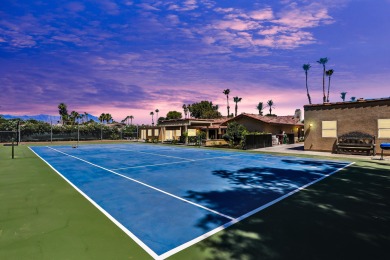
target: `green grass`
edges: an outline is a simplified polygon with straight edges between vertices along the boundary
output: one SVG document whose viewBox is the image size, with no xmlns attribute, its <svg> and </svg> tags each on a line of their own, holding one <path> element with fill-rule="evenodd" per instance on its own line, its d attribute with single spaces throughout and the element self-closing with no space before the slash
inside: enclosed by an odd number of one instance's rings
<svg viewBox="0 0 390 260">
<path fill-rule="evenodd" d="M 0 199 L 1 203 L 0 212 L 0 259 L 148 259 L 152 258 L 104 215 L 34 154 L 25 146 L 16 147 L 14 160 L 10 159 L 11 155 L 10 147 L 0 146 Z"/>
<path fill-rule="evenodd" d="M 202 241 L 174 255 L 169 259 L 365 259 L 390 259 L 390 161 L 373 161 L 358 161 L 353 165 L 266 209 L 241 222 Z M 57 174 L 29 150 L 25 145 L 16 147 L 14 160 L 11 159 L 11 147 L 0 146 L 0 259 L 150 259 L 149 255 Z"/>
</svg>

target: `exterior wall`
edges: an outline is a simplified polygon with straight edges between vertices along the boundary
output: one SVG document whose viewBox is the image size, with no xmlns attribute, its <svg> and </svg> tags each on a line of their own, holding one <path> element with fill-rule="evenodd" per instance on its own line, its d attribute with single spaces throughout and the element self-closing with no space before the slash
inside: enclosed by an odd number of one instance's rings
<svg viewBox="0 0 390 260">
<path fill-rule="evenodd" d="M 383 138 L 378 140 L 378 119 L 390 119 L 390 99 L 385 100 L 358 102 L 347 102 L 339 104 L 334 104 L 314 106 L 305 106 L 305 139 L 304 150 L 326 151 L 335 151 L 336 138 L 322 138 L 322 121 L 337 121 L 337 136 L 339 136 L 356 131 L 365 133 L 376 137 L 376 152 L 380 154 L 380 143 L 389 143 L 390 139 Z M 390 154 L 390 151 L 386 150 L 384 154 Z"/>
<path fill-rule="evenodd" d="M 238 123 L 243 125 L 250 132 L 264 132 L 274 134 L 272 135 L 280 134 L 284 131 L 286 133 L 294 133 L 295 138 L 296 137 L 300 136 L 300 132 L 298 135 L 299 130 L 298 126 L 291 125 L 277 124 L 270 124 L 254 119 L 246 117 L 242 117 L 235 120 Z"/>
<path fill-rule="evenodd" d="M 153 139 L 161 140 L 161 128 L 156 126 L 150 127 L 146 126 L 146 127 L 139 128 L 139 137 L 140 139 L 155 140 Z"/>
</svg>

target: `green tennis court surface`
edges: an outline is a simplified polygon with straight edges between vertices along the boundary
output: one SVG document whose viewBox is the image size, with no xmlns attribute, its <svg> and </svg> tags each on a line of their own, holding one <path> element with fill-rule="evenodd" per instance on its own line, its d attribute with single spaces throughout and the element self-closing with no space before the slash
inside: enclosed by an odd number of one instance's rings
<svg viewBox="0 0 390 260">
<path fill-rule="evenodd" d="M 118 145 L 86 145 L 75 149 L 69 146 L 43 147 L 32 147 L 34 151 L 123 230 L 127 234 L 137 242 L 154 258 L 165 258 L 273 204 L 303 188 L 324 178 L 349 165 L 345 162 L 254 154 L 236 152 L 144 145 Z"/>
</svg>

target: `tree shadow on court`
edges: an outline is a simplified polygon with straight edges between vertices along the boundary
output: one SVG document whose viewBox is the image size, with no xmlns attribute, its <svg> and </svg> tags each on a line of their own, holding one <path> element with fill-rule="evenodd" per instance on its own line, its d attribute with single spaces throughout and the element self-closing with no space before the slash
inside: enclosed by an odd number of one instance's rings
<svg viewBox="0 0 390 260">
<path fill-rule="evenodd" d="M 202 192 L 196 191 L 188 191 L 186 198 L 190 200 L 206 206 L 224 214 L 237 218 L 255 209 L 305 185 L 325 175 L 322 168 L 312 169 L 305 167 L 298 169 L 286 169 L 267 167 L 246 167 L 235 171 L 225 170 L 216 170 L 211 173 L 228 181 L 230 185 L 225 189 L 220 189 Z M 199 222 L 199 227 L 206 227 L 208 220 Z M 325 166 L 318 163 L 317 166 Z M 328 169 L 328 172 L 333 171 Z"/>
<path fill-rule="evenodd" d="M 278 203 L 228 228 L 173 256 L 172 259 L 235 259 L 390 259 L 390 164 L 375 162 L 359 162 Z M 240 181 L 245 183 L 254 181 L 247 180 L 241 176 L 230 176 L 233 182 Z M 209 194 L 192 194 L 199 200 L 208 199 Z M 215 173 L 228 178 L 229 173 Z"/>
</svg>

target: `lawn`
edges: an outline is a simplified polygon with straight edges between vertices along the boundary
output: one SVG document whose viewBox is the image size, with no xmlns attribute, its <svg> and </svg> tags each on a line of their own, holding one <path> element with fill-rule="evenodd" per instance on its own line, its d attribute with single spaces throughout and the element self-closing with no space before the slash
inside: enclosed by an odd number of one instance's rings
<svg viewBox="0 0 390 260">
<path fill-rule="evenodd" d="M 389 161 L 366 160 L 357 162 L 353 165 L 266 209 L 241 222 L 202 241 L 174 255 L 169 259 L 390 259 L 390 166 Z M 10 159 L 11 152 L 9 146 L 0 146 L 0 259 L 150 259 L 150 256 L 105 216 L 27 148 L 23 145 L 15 148 L 15 160 Z"/>
</svg>

